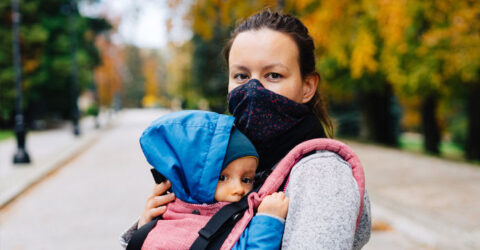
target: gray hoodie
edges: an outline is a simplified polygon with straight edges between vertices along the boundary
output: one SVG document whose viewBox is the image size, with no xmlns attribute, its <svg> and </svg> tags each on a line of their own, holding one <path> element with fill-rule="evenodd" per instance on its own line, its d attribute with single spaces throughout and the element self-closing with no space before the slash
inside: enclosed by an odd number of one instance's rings
<svg viewBox="0 0 480 250">
<path fill-rule="evenodd" d="M 371 227 L 370 204 L 367 191 L 365 191 L 362 215 L 358 229 L 355 231 L 360 201 L 360 194 L 349 164 L 338 155 L 329 151 L 319 151 L 302 159 L 295 165 L 291 172 L 286 194 L 290 199 L 283 240 L 282 249 L 360 249 L 369 241 Z"/>
</svg>

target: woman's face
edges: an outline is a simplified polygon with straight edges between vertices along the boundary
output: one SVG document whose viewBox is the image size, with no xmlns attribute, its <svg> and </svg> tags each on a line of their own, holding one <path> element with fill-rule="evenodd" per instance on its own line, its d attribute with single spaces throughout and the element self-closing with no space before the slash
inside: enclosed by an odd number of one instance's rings
<svg viewBox="0 0 480 250">
<path fill-rule="evenodd" d="M 265 28 L 262 29 L 242 32 L 238 34 L 234 40 L 230 50 L 229 59 L 229 79 L 228 92 L 254 78 L 260 81 L 265 88 L 271 91 L 286 97 L 298 103 L 306 103 L 312 98 L 317 86 L 318 78 L 315 74 L 302 80 L 299 63 L 299 53 L 298 48 L 295 42 L 290 36 L 280 32 Z"/>
</svg>

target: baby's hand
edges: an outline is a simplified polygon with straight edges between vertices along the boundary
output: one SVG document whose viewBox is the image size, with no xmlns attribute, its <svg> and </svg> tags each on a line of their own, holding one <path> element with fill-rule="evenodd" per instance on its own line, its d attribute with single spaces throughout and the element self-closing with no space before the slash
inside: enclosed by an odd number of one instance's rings
<svg viewBox="0 0 480 250">
<path fill-rule="evenodd" d="M 166 205 L 171 202 L 175 200 L 175 195 L 172 193 L 166 195 L 166 191 L 172 186 L 169 180 L 156 185 L 155 186 L 151 195 L 147 199 L 145 207 L 137 225 L 137 229 L 138 228 L 151 221 L 156 217 L 162 215 L 166 210 Z"/>
<path fill-rule="evenodd" d="M 276 192 L 272 194 L 265 197 L 258 208 L 257 212 L 259 213 L 263 213 L 273 215 L 285 219 L 287 214 L 289 201 L 289 198 L 285 196 L 286 195 L 282 192 Z"/>
</svg>

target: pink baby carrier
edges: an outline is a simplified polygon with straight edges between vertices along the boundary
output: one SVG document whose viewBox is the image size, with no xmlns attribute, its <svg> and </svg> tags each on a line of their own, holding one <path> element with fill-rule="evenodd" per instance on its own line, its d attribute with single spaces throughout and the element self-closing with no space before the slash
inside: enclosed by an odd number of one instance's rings
<svg viewBox="0 0 480 250">
<path fill-rule="evenodd" d="M 243 216 L 233 229 L 220 249 L 231 249 L 235 244 L 254 215 L 254 212 L 264 197 L 277 191 L 288 176 L 293 166 L 306 154 L 316 150 L 327 150 L 335 153 L 342 157 L 351 166 L 353 176 L 357 183 L 360 194 L 360 207 L 356 223 L 356 227 L 358 230 L 363 208 L 363 200 L 365 185 L 364 172 L 358 157 L 356 155 L 347 145 L 335 140 L 321 138 L 323 139 L 314 139 L 301 143 L 294 148 L 282 159 L 274 170 L 269 176 L 258 192 L 259 193 L 251 193 L 248 198 L 249 207 Z M 285 188 L 285 190 L 288 184 L 288 179 Z"/>
<path fill-rule="evenodd" d="M 350 164 L 353 176 L 357 183 L 360 193 L 360 207 L 356 223 L 357 229 L 361 218 L 363 206 L 364 187 L 365 183 L 363 169 L 359 160 L 355 153 L 346 145 L 336 140 L 320 138 L 322 139 L 314 139 L 301 143 L 294 148 L 281 160 L 273 171 L 268 177 L 258 192 L 251 192 L 247 198 L 248 202 L 248 208 L 237 222 L 224 241 L 220 249 L 231 249 L 236 243 L 254 215 L 254 213 L 264 197 L 277 191 L 288 177 L 291 170 L 296 163 L 305 155 L 313 151 L 320 150 L 327 150 L 337 154 Z M 144 242 L 142 249 L 201 249 L 210 248 L 203 244 L 198 244 L 199 241 L 203 241 L 205 225 L 213 215 L 228 203 L 224 202 L 207 205 L 189 204 L 178 200 L 169 205 L 163 216 L 163 220 L 158 220 L 157 224 L 150 232 Z M 286 189 L 288 183 L 288 179 L 285 186 Z M 199 232 L 199 234 L 193 233 L 191 232 Z"/>
</svg>

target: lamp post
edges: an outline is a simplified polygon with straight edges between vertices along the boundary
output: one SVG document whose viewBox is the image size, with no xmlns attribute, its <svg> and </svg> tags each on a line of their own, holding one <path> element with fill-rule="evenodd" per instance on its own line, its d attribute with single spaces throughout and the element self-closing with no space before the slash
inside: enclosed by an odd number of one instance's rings
<svg viewBox="0 0 480 250">
<path fill-rule="evenodd" d="M 76 0 L 70 0 L 69 13 L 70 40 L 71 42 L 70 48 L 71 60 L 71 89 L 72 107 L 72 111 L 73 131 L 76 136 L 80 135 L 79 122 L 79 111 L 77 102 L 78 94 L 78 67 L 76 59 L 77 43 L 76 35 L 77 31 L 76 22 L 76 17 L 74 16 L 76 13 Z"/>
<path fill-rule="evenodd" d="M 12 19 L 13 41 L 12 45 L 13 47 L 13 53 L 14 75 L 16 87 L 15 124 L 15 130 L 17 142 L 17 151 L 14 156 L 13 160 L 14 164 L 23 164 L 30 163 L 30 158 L 25 148 L 26 132 L 24 118 L 23 114 L 22 101 L 23 98 L 22 93 L 21 65 L 20 44 L 20 30 L 19 32 L 20 20 L 19 5 L 18 0 L 12 0 Z"/>
</svg>

